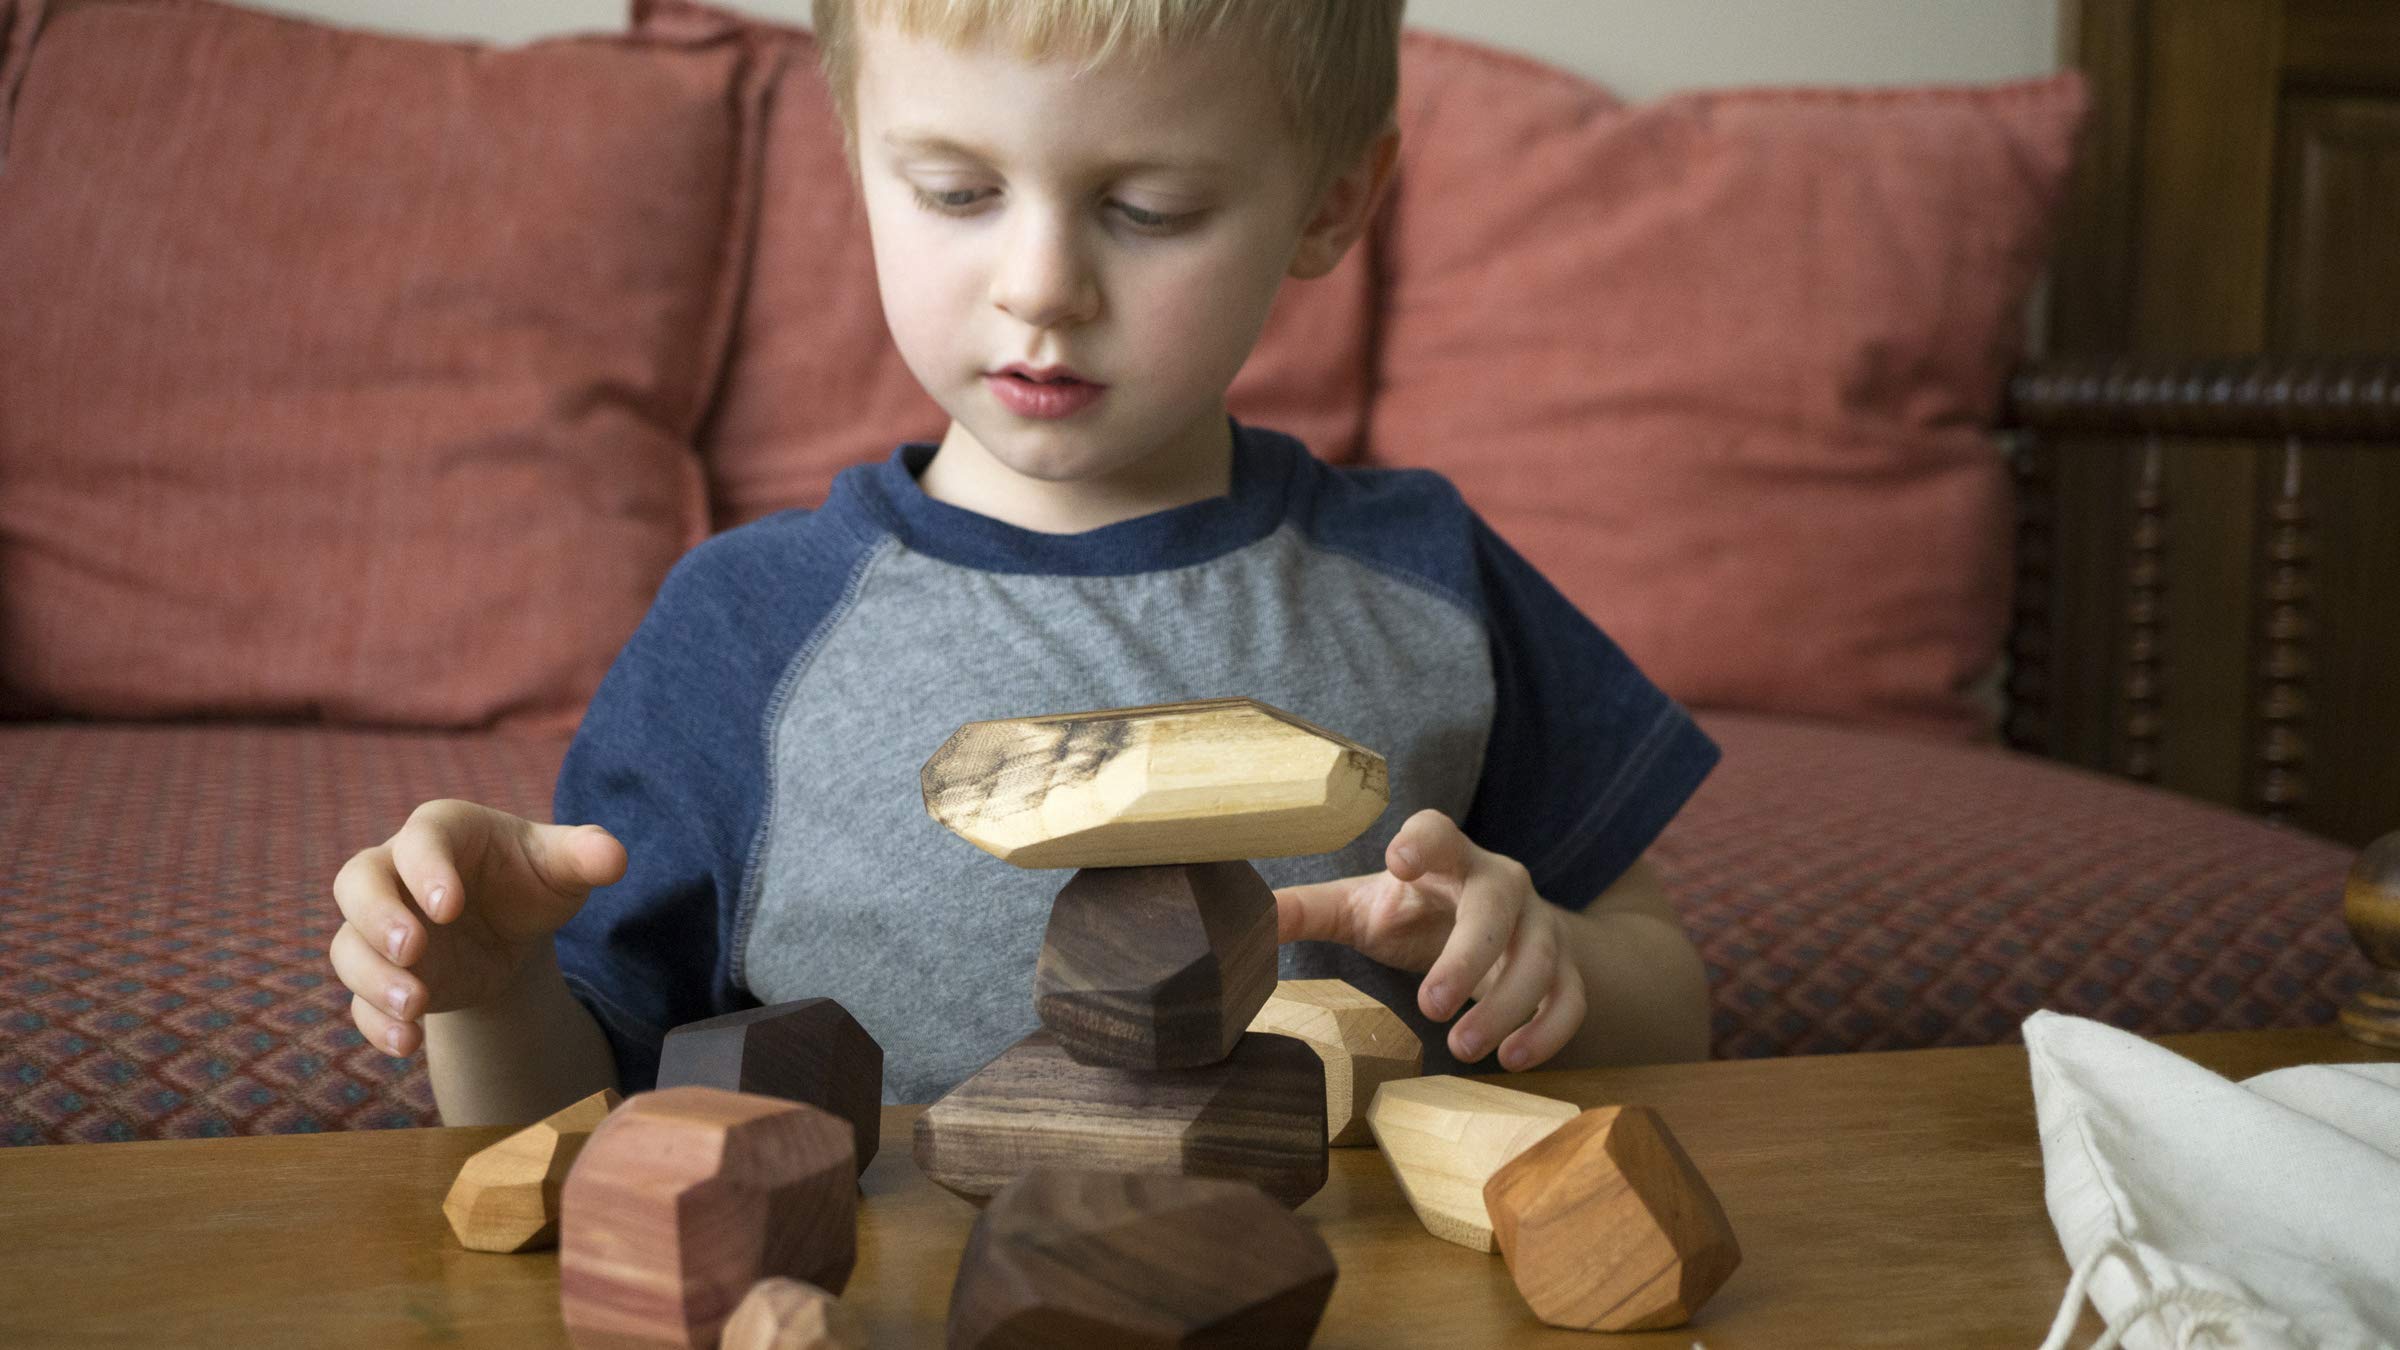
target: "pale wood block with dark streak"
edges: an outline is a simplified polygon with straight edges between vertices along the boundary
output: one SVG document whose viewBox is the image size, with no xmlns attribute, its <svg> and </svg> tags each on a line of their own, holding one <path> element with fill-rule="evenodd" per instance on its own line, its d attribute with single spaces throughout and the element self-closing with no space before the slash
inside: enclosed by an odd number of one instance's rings
<svg viewBox="0 0 2400 1350">
<path fill-rule="evenodd" d="M 1587 1110 L 1494 1172 L 1483 1190 L 1495 1237 L 1520 1292 L 1543 1322 L 1571 1329 L 1605 1331 L 1651 1330 L 1683 1325 L 1732 1273 L 1742 1258 L 1729 1221 L 1714 1192 L 1656 1112 L 1640 1105 Z"/>
<path fill-rule="evenodd" d="M 635 1095 L 606 1119 L 587 1142 L 565 1186 L 559 1263 L 560 1306 L 571 1343 L 579 1347 L 711 1347 L 739 1301 L 762 1276 L 784 1275 L 839 1292 L 855 1262 L 857 1195 L 850 1124 L 814 1106 L 705 1087 L 679 1087 Z"/>
<path fill-rule="evenodd" d="M 657 1087 L 706 1086 L 808 1103 L 848 1120 L 854 1131 L 858 1172 L 863 1173 L 879 1149 L 884 1054 L 881 1046 L 837 1000 L 812 997 L 690 1023 L 670 1031 L 662 1044 Z"/>
<path fill-rule="evenodd" d="M 953 1286 L 947 1324 L 948 1350 L 1003 1350 L 1007 1347 L 1106 1345 L 1114 1350 L 1203 1346 L 1296 1350 L 1310 1342 L 1338 1275 L 1332 1254 L 1310 1224 L 1287 1212 L 1255 1186 L 1227 1180 L 1102 1172 L 1037 1170 L 1020 1177 L 995 1196 L 973 1227 Z"/>
<path fill-rule="evenodd" d="M 1035 1012 L 1068 1055 L 1088 1065 L 1143 1070 L 1196 1067 L 1225 1057 L 1276 985 L 1278 908 L 1272 890 L 1247 861 L 1200 864 L 1081 869 L 1065 884 L 1053 904 L 1035 974 Z"/>
<path fill-rule="evenodd" d="M 1084 1066 L 1067 1056 L 1048 1033 L 1035 1031 L 927 1109 L 915 1126 L 915 1160 L 924 1174 L 955 1194 L 978 1203 L 1027 1170 L 1045 1167 L 1211 1176 L 1251 1182 L 1291 1207 L 1299 1205 L 1324 1185 L 1327 1166 L 1322 1063 L 1306 1045 L 1289 1037 L 1246 1034 L 1227 1059 L 1207 1066 L 1147 1073 Z"/>
</svg>

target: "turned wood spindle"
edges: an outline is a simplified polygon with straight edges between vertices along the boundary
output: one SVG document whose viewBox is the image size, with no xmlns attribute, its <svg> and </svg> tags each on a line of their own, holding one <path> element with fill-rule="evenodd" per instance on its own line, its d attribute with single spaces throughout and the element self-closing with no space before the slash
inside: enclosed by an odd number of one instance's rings
<svg viewBox="0 0 2400 1350">
<path fill-rule="evenodd" d="M 2364 851 L 2349 874 L 2345 892 L 2344 912 L 2352 938 L 2376 969 L 2357 992 L 2339 1014 L 2342 1028 L 2355 1039 L 2400 1050 L 2400 831 L 2382 837 Z"/>
<path fill-rule="evenodd" d="M 2287 822 L 2306 801 L 2304 728 L 2308 709 L 2309 642 L 2310 634 L 2309 522 L 2301 492 L 2302 453 L 2298 437 L 2286 440 L 2282 491 L 2272 507 L 2266 553 L 2268 573 L 2263 591 L 2261 693 L 2259 708 L 2257 808 L 2268 819 Z"/>
<path fill-rule="evenodd" d="M 2127 573 L 2128 590 L 2122 690 L 2124 702 L 2123 734 L 2119 768 L 2124 777 L 2143 782 L 2157 781 L 2163 720 L 2165 601 L 2165 558 L 2169 515 L 2163 470 L 2163 444 L 2155 433 L 2146 439 L 2134 501 L 2135 514 Z"/>
<path fill-rule="evenodd" d="M 2015 572 L 2008 652 L 2006 739 L 2013 748 L 2031 753 L 2046 753 L 2051 745 L 2051 656 L 2053 637 L 2053 583 L 2056 545 L 2054 488 L 2048 448 L 2030 434 L 2020 437 L 2010 459 L 2015 486 L 2016 518 Z"/>
</svg>

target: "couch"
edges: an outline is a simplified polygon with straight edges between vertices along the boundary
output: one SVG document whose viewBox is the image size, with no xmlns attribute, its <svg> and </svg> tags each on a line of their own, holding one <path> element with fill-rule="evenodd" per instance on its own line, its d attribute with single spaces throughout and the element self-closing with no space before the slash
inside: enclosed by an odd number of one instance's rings
<svg viewBox="0 0 2400 1350">
<path fill-rule="evenodd" d="M 833 473 L 942 426 L 883 337 L 864 236 L 807 35 L 681 0 L 638 3 L 628 32 L 497 49 L 354 33 L 198 0 L 0 0 L 0 1112 L 11 1145 L 435 1124 L 424 1067 L 364 1045 L 326 961 L 335 870 L 428 798 L 457 795 L 541 819 L 576 714 L 675 557 L 710 533 L 819 500 Z M 1995 734 L 2010 584 L 2009 474 L 1993 433 L 2086 105 L 2076 76 L 1977 89 L 1734 91 L 1625 106 L 1578 77 L 1464 42 L 1412 32 L 1405 53 L 1399 181 L 1370 238 L 1330 278 L 1289 288 L 1234 392 L 1235 415 L 1296 432 L 1332 461 L 1437 468 L 1705 723 L 1725 760 L 1653 853 L 1710 968 L 1716 1054 L 1754 1056 L 1998 1042 L 2041 1006 L 2151 1032 L 2326 1023 L 2370 971 L 2342 931 L 2340 891 L 2355 850 L 2225 810 L 2005 750 Z"/>
</svg>

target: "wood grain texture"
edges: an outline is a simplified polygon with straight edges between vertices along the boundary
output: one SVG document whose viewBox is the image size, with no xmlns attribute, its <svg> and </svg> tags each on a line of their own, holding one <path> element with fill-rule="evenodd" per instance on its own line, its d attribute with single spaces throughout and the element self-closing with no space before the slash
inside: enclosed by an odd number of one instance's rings
<svg viewBox="0 0 2400 1350">
<path fill-rule="evenodd" d="M 1225 1058 L 1276 984 L 1278 921 L 1274 892 L 1249 862 L 1225 861 L 1213 863 L 1081 869 L 1056 896 L 1037 963 L 1034 987 L 1036 1014 L 1067 1054 L 1086 1065 L 1141 1070 L 1199 1067 Z"/>
<path fill-rule="evenodd" d="M 781 1274 L 839 1292 L 856 1261 L 857 1191 L 850 1124 L 814 1106 L 705 1087 L 680 1087 L 636 1094 L 593 1131 L 566 1183 L 560 1242 L 560 1310 L 571 1341 L 579 1347 L 713 1346 L 739 1301 L 760 1278 Z"/>
<path fill-rule="evenodd" d="M 1498 1168 L 1579 1114 L 1573 1103 L 1459 1076 L 1406 1078 L 1384 1084 L 1370 1101 L 1368 1123 L 1400 1186 L 1428 1233 L 1484 1253 L 1495 1249 L 1483 1193 L 1485 1184 Z"/>
<path fill-rule="evenodd" d="M 1572 1329 L 1606 1331 L 1648 1330 L 1684 1325 L 1725 1282 L 1742 1259 L 1731 1225 L 1714 1192 L 1656 1112 L 1640 1105 L 1587 1110 L 1495 1171 L 1483 1191 L 1495 1238 L 1519 1290 L 1544 1323 Z"/>
<path fill-rule="evenodd" d="M 2376 968 L 2375 974 L 2356 992 L 2339 1016 L 2344 1031 L 2366 1043 L 2400 1050 L 2400 832 L 2384 836 L 2362 852 L 2346 881 L 2344 909 L 2346 921 L 2355 942 Z"/>
<path fill-rule="evenodd" d="M 867 1350 L 867 1332 L 859 1317 L 832 1294 L 809 1283 L 775 1275 L 755 1283 L 725 1325 L 719 1350 Z"/>
<path fill-rule="evenodd" d="M 920 784 L 932 818 L 998 858 L 1028 868 L 1125 866 L 1265 858 L 1329 852 L 1346 845 L 1378 817 L 1388 802 L 1388 769 L 1382 755 L 1257 700 L 1235 698 L 971 723 L 959 729 L 924 765 Z"/>
<path fill-rule="evenodd" d="M 1423 1044 L 1400 1016 L 1371 996 L 1338 979 L 1282 980 L 1251 1021 L 1248 1030 L 1294 1036 L 1315 1050 L 1325 1065 L 1329 1145 L 1336 1146 L 1366 1145 L 1374 1142 L 1363 1109 L 1383 1083 L 1422 1074 Z"/>
<path fill-rule="evenodd" d="M 1246 1034 L 1226 1059 L 1203 1067 L 1145 1073 L 1085 1066 L 1068 1057 L 1046 1031 L 1032 1033 L 927 1109 L 916 1124 L 914 1158 L 925 1175 L 964 1199 L 981 1201 L 1024 1172 L 1045 1167 L 1209 1176 L 1251 1182 L 1287 1205 L 1297 1206 L 1322 1187 L 1327 1166 L 1322 1063 L 1306 1045 L 1285 1036 Z"/>
<path fill-rule="evenodd" d="M 561 1194 L 565 1179 L 590 1134 L 622 1100 L 612 1088 L 586 1098 L 524 1128 L 466 1160 L 444 1201 L 442 1209 L 461 1245 L 476 1252 L 513 1253 L 555 1245 Z"/>
<path fill-rule="evenodd" d="M 882 1047 L 837 1000 L 813 998 L 742 1011 L 681 1026 L 669 1032 L 662 1045 L 657 1087 L 706 1086 L 812 1104 L 846 1120 L 853 1127 L 858 1171 L 863 1173 L 879 1148 L 884 1056 Z"/>
<path fill-rule="evenodd" d="M 1208 1178 L 1047 1169 L 1028 1172 L 1002 1189 L 974 1222 L 953 1288 L 946 1328 L 948 1350 L 1033 1350 L 1037 1347 L 1103 1346 L 1132 1350 L 1209 1346 L 1294 1350 L 1309 1344 L 1330 1296 L 1337 1274 L 1333 1255 L 1312 1227 L 1248 1183 Z"/>
<path fill-rule="evenodd" d="M 1342 1266 L 1314 1350 L 1451 1350 L 1484 1345 L 1569 1350 L 1773 1350 L 1827 1345 L 1853 1350 L 2020 1350 L 2041 1340 L 2069 1276 L 2045 1208 L 2029 1073 L 2022 1047 L 2005 1046 L 1536 1073 L 1509 1080 L 1582 1105 L 1639 1100 L 1661 1111 L 1740 1226 L 1744 1265 L 1687 1329 L 1609 1336 L 1547 1328 L 1530 1313 L 1502 1261 L 1428 1238 L 1377 1152 L 1335 1150 L 1326 1187 L 1297 1213 L 1315 1225 Z M 0 1149 L 0 1225 L 39 1238 L 12 1244 L 0 1268 L 0 1345 L 153 1345 L 167 1326 L 179 1347 L 555 1350 L 564 1345 L 556 1253 L 499 1259 L 459 1249 L 438 1204 L 466 1157 L 513 1132 L 509 1127 L 453 1127 Z M 857 1271 L 841 1295 L 880 1347 L 937 1346 L 974 1212 L 923 1176 L 906 1149 L 887 1149 L 865 1176 Z M 2318 1029 L 2170 1036 L 2161 1043 L 2216 1072 L 2237 1078 L 2302 1063 L 2400 1062 L 2396 1053 Z M 883 1133 L 904 1138 L 923 1108 L 886 1107 Z M 2071 1343 L 2087 1345 L 2102 1328 L 2088 1315 Z"/>
</svg>

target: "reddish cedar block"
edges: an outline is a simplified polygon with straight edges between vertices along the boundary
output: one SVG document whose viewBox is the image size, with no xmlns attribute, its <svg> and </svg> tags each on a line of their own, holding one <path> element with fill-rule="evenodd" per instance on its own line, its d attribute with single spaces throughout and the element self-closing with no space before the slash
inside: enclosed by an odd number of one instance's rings
<svg viewBox="0 0 2400 1350">
<path fill-rule="evenodd" d="M 1251 1182 L 1287 1205 L 1297 1206 L 1323 1186 L 1327 1167 L 1322 1063 L 1304 1044 L 1284 1036 L 1244 1035 L 1228 1059 L 1198 1068 L 1146 1073 L 1084 1066 L 1066 1055 L 1047 1032 L 1035 1032 L 1019 1042 L 927 1109 L 916 1123 L 915 1158 L 921 1171 L 940 1185 L 973 1202 L 989 1196 L 1022 1172 L 1045 1166 L 1220 1177 Z"/>
<path fill-rule="evenodd" d="M 1018 1178 L 994 1197 L 971 1231 L 953 1290 L 948 1321 L 948 1350 L 1002 1350 L 1007 1347 L 1096 1346 L 1140 1350 L 1223 1345 L 1269 1350 L 1304 1347 L 1315 1332 L 1337 1276 L 1333 1256 L 1314 1230 L 1253 1185 L 1225 1180 L 1087 1171 L 1038 1170 Z"/>
<path fill-rule="evenodd" d="M 712 1347 L 738 1302 L 761 1277 L 781 1274 L 839 1292 L 855 1260 L 857 1190 L 849 1124 L 813 1106 L 704 1087 L 679 1087 L 635 1095 L 608 1117 L 589 1139 L 566 1182 L 559 1263 L 562 1313 L 571 1342 L 579 1347 Z"/>
<path fill-rule="evenodd" d="M 591 1133 L 622 1100 L 613 1089 L 590 1096 L 474 1154 L 462 1167 L 444 1202 L 443 1210 L 461 1244 L 471 1250 L 506 1253 L 536 1250 L 555 1245 L 562 1184 Z"/>
<path fill-rule="evenodd" d="M 1686 1322 L 1735 1270 L 1741 1255 L 1729 1222 L 1711 1188 L 1656 1113 L 1645 1106 L 1599 1108 L 1584 1112 L 1492 1174 L 1484 1192 L 1496 1239 L 1521 1294 L 1543 1322 L 1576 1330 L 1625 1331 L 1674 1327 Z"/>
<path fill-rule="evenodd" d="M 866 1332 L 855 1313 L 829 1292 L 800 1281 L 778 1276 L 762 1280 L 752 1287 L 726 1324 L 719 1350 L 867 1350 Z"/>
<path fill-rule="evenodd" d="M 657 1087 L 705 1086 L 808 1103 L 846 1120 L 853 1127 L 858 1171 L 862 1174 L 878 1150 L 882 1099 L 883 1049 L 838 1001 L 826 998 L 813 998 L 742 1011 L 684 1025 L 669 1032 L 662 1046 Z"/>
<path fill-rule="evenodd" d="M 1224 1059 L 1275 986 L 1277 964 L 1277 907 L 1272 890 L 1249 862 L 1083 869 L 1075 874 L 1056 895 L 1036 968 L 1035 1012 L 1068 1055 L 1088 1065 L 1145 1070 L 1197 1067 Z"/>
</svg>

